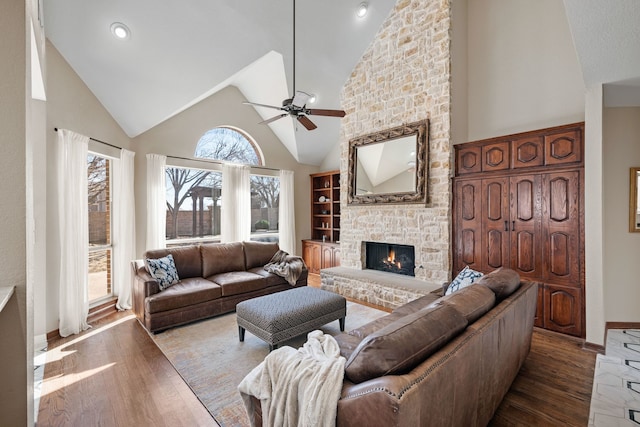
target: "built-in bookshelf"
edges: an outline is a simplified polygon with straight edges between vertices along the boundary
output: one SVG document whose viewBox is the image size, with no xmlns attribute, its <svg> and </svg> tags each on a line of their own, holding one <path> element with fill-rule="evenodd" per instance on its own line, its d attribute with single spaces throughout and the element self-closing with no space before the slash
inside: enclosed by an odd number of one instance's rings
<svg viewBox="0 0 640 427">
<path fill-rule="evenodd" d="M 312 228 L 311 239 L 329 242 L 338 242 L 340 237 L 340 175 L 339 171 L 332 171 L 311 175 L 311 195 L 312 213 L 311 224 Z"/>
</svg>

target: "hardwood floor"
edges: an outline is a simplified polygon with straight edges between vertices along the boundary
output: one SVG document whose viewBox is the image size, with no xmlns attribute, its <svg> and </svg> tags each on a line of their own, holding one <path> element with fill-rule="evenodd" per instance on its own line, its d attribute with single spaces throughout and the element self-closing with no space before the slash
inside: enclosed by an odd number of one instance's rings
<svg viewBox="0 0 640 427">
<path fill-rule="evenodd" d="M 214 426 L 218 425 L 130 312 L 114 314 L 100 320 L 93 328 L 79 335 L 50 341 L 37 426 Z M 510 426 L 587 426 L 596 353 L 583 349 L 580 340 L 536 328 L 533 335 L 532 349 L 521 370 L 490 424 L 495 427 Z M 319 278 L 314 277 L 309 280 L 311 286 L 319 286 Z"/>
</svg>

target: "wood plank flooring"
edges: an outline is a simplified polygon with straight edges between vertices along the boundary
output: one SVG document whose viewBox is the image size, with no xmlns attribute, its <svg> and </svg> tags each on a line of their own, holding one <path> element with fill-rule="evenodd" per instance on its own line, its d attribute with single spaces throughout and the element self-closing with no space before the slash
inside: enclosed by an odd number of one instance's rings
<svg viewBox="0 0 640 427">
<path fill-rule="evenodd" d="M 204 407 L 130 312 L 114 314 L 99 321 L 93 328 L 79 335 L 50 341 L 37 426 L 218 426 Z M 510 426 L 587 426 L 596 353 L 582 348 L 581 341 L 563 335 L 536 329 L 534 333 L 531 352 L 517 377 L 490 424 L 495 427 Z M 310 285 L 319 286 L 319 277 L 310 277 Z"/>
</svg>

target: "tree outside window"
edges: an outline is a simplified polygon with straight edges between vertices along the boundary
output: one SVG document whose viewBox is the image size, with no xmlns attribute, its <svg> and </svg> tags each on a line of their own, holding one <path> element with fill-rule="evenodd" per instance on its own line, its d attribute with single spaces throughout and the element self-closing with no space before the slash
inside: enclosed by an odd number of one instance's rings
<svg viewBox="0 0 640 427">
<path fill-rule="evenodd" d="M 168 167 L 166 171 L 167 193 L 167 223 L 166 240 L 201 238 L 217 240 L 220 234 L 220 212 L 222 181 L 222 173 L 215 171 L 173 167 Z M 240 131 L 229 127 L 219 127 L 207 131 L 201 138 L 196 146 L 195 157 L 258 166 L 262 165 L 262 156 L 256 144 Z M 277 241 L 279 192 L 279 178 L 251 175 L 252 221 L 252 240 L 264 240 Z"/>
</svg>

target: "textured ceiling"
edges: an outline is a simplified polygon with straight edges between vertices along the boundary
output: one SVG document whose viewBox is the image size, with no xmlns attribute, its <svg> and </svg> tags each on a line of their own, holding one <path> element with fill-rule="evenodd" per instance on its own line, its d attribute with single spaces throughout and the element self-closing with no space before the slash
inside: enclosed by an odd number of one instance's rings
<svg viewBox="0 0 640 427">
<path fill-rule="evenodd" d="M 54 0 L 45 3 L 45 30 L 47 36 L 127 134 L 133 137 L 151 128 L 201 99 L 229 85 L 236 85 L 247 99 L 254 102 L 278 105 L 293 93 L 292 70 L 292 0 L 165 0 L 161 1 L 147 0 Z M 340 90 L 382 23 L 395 4 L 395 0 L 370 0 L 370 13 L 363 19 L 358 19 L 353 11 L 362 0 L 297 0 L 296 5 L 296 89 L 318 94 L 317 108 L 340 108 Z M 586 86 L 605 83 L 605 103 L 609 106 L 640 105 L 640 0 L 563 0 Z M 309 132 L 286 117 L 269 125 L 276 135 L 299 162 L 318 165 L 339 139 L 340 120 L 335 118 L 313 117 L 319 129 Z M 131 38 L 125 42 L 114 39 L 109 29 L 112 22 L 123 22 L 132 30 Z M 264 119 L 273 116 L 274 110 L 256 109 Z"/>
<path fill-rule="evenodd" d="M 129 136 L 134 137 L 167 119 L 196 101 L 229 85 L 236 85 L 247 99 L 254 102 L 277 105 L 293 94 L 293 42 L 293 0 L 188 0 L 135 0 L 54 0 L 45 4 L 45 30 L 47 36 L 75 71 Z M 296 5 L 296 89 L 317 94 L 316 108 L 340 108 L 340 90 L 394 4 L 396 0 L 369 0 L 370 11 L 364 19 L 355 17 L 355 8 L 362 0 L 297 0 Z M 339 139 L 340 120 L 335 118 L 313 117 L 319 129 L 309 132 L 286 117 L 269 126 L 300 163 L 319 164 Z M 124 22 L 132 31 L 128 41 L 115 40 L 110 31 L 112 22 Z M 275 110 L 257 109 L 264 118 L 272 117 Z"/>
</svg>

